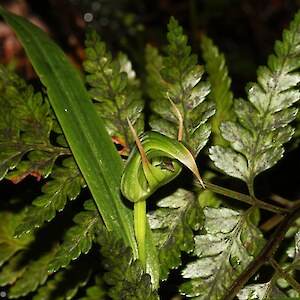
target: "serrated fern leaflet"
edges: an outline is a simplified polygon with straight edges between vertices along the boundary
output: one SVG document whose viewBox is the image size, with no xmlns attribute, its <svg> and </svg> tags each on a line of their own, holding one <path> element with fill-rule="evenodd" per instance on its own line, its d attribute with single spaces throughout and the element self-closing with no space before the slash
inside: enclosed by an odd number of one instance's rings
<svg viewBox="0 0 300 300">
<path fill-rule="evenodd" d="M 139 135 L 144 130 L 144 123 L 142 113 L 144 105 L 139 88 L 139 82 L 135 80 L 133 71 L 130 67 L 130 63 L 126 57 L 120 54 L 117 59 L 113 59 L 105 44 L 94 31 L 90 31 L 87 36 L 86 43 L 87 48 L 85 52 L 87 59 L 83 64 L 85 70 L 88 74 L 86 77 L 90 87 L 89 91 L 92 98 L 96 101 L 95 106 L 99 114 L 104 121 L 107 129 L 114 142 L 123 146 L 122 153 L 127 156 L 134 142 L 126 118 L 129 118 L 134 125 Z"/>
<path fill-rule="evenodd" d="M 46 300 L 59 299 L 76 299 L 77 294 L 79 289 L 87 284 L 91 276 L 93 270 L 95 266 L 90 260 L 79 259 L 71 264 L 65 269 L 61 269 L 56 273 L 42 286 L 38 289 L 36 295 L 31 299 L 38 300 L 42 299 Z"/>
<path fill-rule="evenodd" d="M 90 201 L 86 201 L 85 206 L 86 210 L 78 213 L 73 220 L 76 225 L 72 226 L 67 232 L 64 238 L 64 241 L 60 247 L 60 249 L 51 262 L 50 262 L 48 267 L 51 272 L 57 271 L 60 267 L 65 267 L 69 264 L 71 260 L 77 259 L 81 253 L 87 254 L 90 250 L 92 246 L 95 234 L 101 230 L 104 230 L 104 225 L 96 208 L 91 199 Z"/>
<path fill-rule="evenodd" d="M 168 27 L 169 31 L 167 37 L 169 43 L 166 48 L 167 56 L 163 57 L 162 62 L 159 54 L 148 47 L 147 56 L 147 60 L 148 82 L 151 86 L 149 88 L 151 98 L 151 109 L 155 113 L 150 122 L 152 129 L 177 140 L 178 124 L 178 119 L 177 115 L 168 99 L 170 97 L 179 110 L 183 118 L 183 141 L 188 143 L 193 151 L 197 155 L 207 142 L 211 132 L 211 127 L 207 120 L 214 114 L 215 110 L 213 102 L 205 100 L 210 91 L 209 84 L 201 80 L 204 72 L 204 68 L 197 64 L 197 55 L 191 53 L 191 47 L 187 45 L 187 36 L 183 34 L 183 30 L 175 19 L 171 17 Z M 149 61 L 154 57 L 159 58 L 159 60 Z M 157 71 L 156 67 L 160 67 Z"/>
<path fill-rule="evenodd" d="M 207 98 L 215 102 L 216 106 L 216 111 L 215 115 L 211 118 L 212 128 L 212 134 L 213 144 L 226 145 L 226 142 L 222 139 L 219 128 L 221 121 L 229 120 L 234 121 L 235 117 L 232 110 L 233 100 L 233 94 L 230 89 L 231 83 L 231 79 L 228 75 L 228 70 L 225 62 L 225 58 L 223 53 L 219 53 L 218 48 L 213 44 L 212 40 L 205 36 L 203 36 L 201 40 L 202 57 L 205 61 L 205 69 L 208 75 L 208 80 L 211 86 L 211 91 Z"/>
<path fill-rule="evenodd" d="M 54 169 L 51 174 L 53 180 L 49 181 L 43 186 L 42 191 L 44 194 L 40 196 L 33 201 L 33 206 L 29 207 L 26 216 L 17 228 L 14 236 L 19 236 L 32 230 L 37 227 L 40 227 L 44 221 L 51 221 L 55 216 L 57 211 L 63 211 L 68 199 L 73 200 L 80 194 L 81 188 L 85 186 L 85 182 L 73 158 L 68 158 L 63 161 L 63 166 Z"/>
<path fill-rule="evenodd" d="M 157 247 L 161 270 L 161 280 L 166 279 L 170 269 L 178 268 L 181 264 L 181 251 L 188 253 L 192 251 L 194 247 L 194 243 L 193 239 L 194 235 L 193 230 L 197 230 L 201 229 L 203 221 L 203 215 L 202 210 L 195 198 L 194 194 L 183 189 L 178 189 L 175 193 L 161 200 L 156 204 L 160 207 L 156 210 L 148 213 L 148 217 Z"/>
<path fill-rule="evenodd" d="M 262 248 L 264 244 L 264 240 L 261 233 L 252 223 L 250 219 L 251 210 L 242 214 L 226 208 L 217 209 L 208 207 L 204 209 L 205 218 L 204 227 L 207 233 L 195 236 L 195 249 L 193 253 L 199 259 L 188 264 L 182 273 L 183 277 L 191 280 L 182 284 L 180 289 L 183 294 L 196 299 L 214 300 L 221 299 L 226 294 L 227 290 L 238 276 L 258 253 Z"/>
<path fill-rule="evenodd" d="M 120 299 L 120 294 L 123 299 L 135 299 L 139 300 L 150 299 L 157 300 L 158 298 L 157 292 L 152 290 L 151 278 L 150 278 L 149 274 L 145 274 L 142 265 L 139 260 L 134 260 L 131 249 L 125 246 L 121 240 L 116 240 L 115 236 L 104 230 L 97 238 L 98 242 L 101 246 L 101 254 L 105 257 L 104 266 L 108 272 L 104 274 L 104 279 L 106 283 L 112 286 L 109 291 L 109 296 L 113 299 Z"/>
<path fill-rule="evenodd" d="M 252 83 L 247 86 L 248 101 L 241 99 L 234 100 L 234 110 L 238 119 L 237 123 L 230 121 L 223 122 L 220 128 L 223 138 L 230 143 L 231 148 L 226 148 L 219 146 L 214 146 L 210 148 L 210 156 L 216 166 L 229 175 L 241 179 L 247 183 L 250 191 L 253 195 L 253 180 L 257 175 L 273 166 L 284 154 L 283 144 L 289 141 L 294 133 L 294 129 L 288 124 L 295 119 L 298 110 L 292 105 L 300 99 L 300 93 L 297 85 L 300 81 L 300 75 L 298 71 L 300 64 L 298 57 L 300 53 L 300 13 L 298 13 L 290 26 L 289 30 L 284 31 L 282 41 L 275 42 L 275 54 L 269 57 L 267 66 L 259 68 L 257 74 L 258 78 L 256 83 Z"/>
<path fill-rule="evenodd" d="M 27 85 L 24 80 L 20 79 L 17 75 L 13 73 L 1 66 L 0 69 L 0 113 L 1 117 L 0 130 L 0 180 L 11 170 L 6 177 L 15 183 L 17 183 L 29 175 L 35 176 L 39 180 L 42 176 L 47 177 L 50 173 L 54 163 L 58 156 L 63 155 L 70 154 L 69 149 L 55 146 L 50 143 L 50 134 L 53 122 L 51 109 L 48 101 L 43 99 L 41 93 L 35 93 L 32 87 Z M 20 160 L 27 154 L 27 160 Z"/>
</svg>

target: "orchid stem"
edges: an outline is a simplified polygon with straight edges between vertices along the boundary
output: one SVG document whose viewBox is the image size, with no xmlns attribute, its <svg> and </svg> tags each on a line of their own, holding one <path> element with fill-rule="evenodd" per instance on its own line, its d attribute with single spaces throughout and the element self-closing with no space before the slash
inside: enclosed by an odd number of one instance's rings
<svg viewBox="0 0 300 300">
<path fill-rule="evenodd" d="M 137 242 L 138 248 L 139 257 L 142 263 L 144 270 L 146 270 L 146 250 L 145 246 L 146 226 L 146 200 L 140 200 L 142 201 L 135 202 L 134 205 L 134 228 Z"/>
</svg>

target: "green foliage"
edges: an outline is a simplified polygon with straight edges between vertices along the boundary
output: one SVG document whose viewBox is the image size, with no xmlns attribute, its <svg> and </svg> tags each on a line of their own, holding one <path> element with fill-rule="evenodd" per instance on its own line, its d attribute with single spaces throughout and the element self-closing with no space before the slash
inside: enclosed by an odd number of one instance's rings
<svg viewBox="0 0 300 300">
<path fill-rule="evenodd" d="M 91 200 L 85 202 L 85 211 L 80 212 L 75 216 L 73 220 L 76 225 L 72 226 L 66 233 L 65 235 L 63 244 L 61 244 L 59 252 L 55 256 L 53 260 L 49 263 L 48 267 L 50 272 L 56 272 L 60 267 L 64 267 L 69 264 L 71 260 L 76 260 L 81 253 L 87 254 L 90 250 L 96 233 L 104 226 L 97 210 L 93 202 Z"/>
<path fill-rule="evenodd" d="M 262 283 L 257 283 L 248 285 L 241 289 L 237 295 L 240 300 L 246 299 L 256 296 L 257 299 L 298 299 L 300 295 L 300 284 L 293 278 L 297 278 L 297 274 L 299 267 L 299 225 L 296 223 L 299 223 L 299 218 L 294 226 L 289 230 L 294 232 L 295 227 L 298 228 L 293 243 L 287 248 L 286 255 L 282 257 L 281 262 L 283 268 L 281 269 L 277 263 L 273 259 L 271 263 L 274 267 L 276 271 L 270 280 L 266 282 Z M 290 237 L 291 233 L 287 231 L 286 238 Z"/>
<path fill-rule="evenodd" d="M 188 253 L 192 251 L 194 247 L 193 239 L 194 235 L 193 230 L 197 230 L 201 229 L 203 221 L 203 212 L 195 198 L 195 194 L 183 189 L 178 189 L 175 193 L 161 200 L 157 203 L 159 209 L 149 212 L 148 216 L 150 224 L 154 234 L 154 238 L 158 249 L 158 252 L 161 269 L 161 279 L 164 280 L 168 278 L 169 269 L 178 268 L 181 264 L 181 251 Z"/>
<path fill-rule="evenodd" d="M 258 79 L 256 83 L 250 83 L 247 87 L 248 101 L 241 99 L 234 100 L 234 110 L 238 119 L 238 122 L 227 121 L 222 123 L 220 129 L 224 139 L 230 142 L 231 148 L 226 148 L 219 146 L 213 146 L 210 150 L 210 157 L 214 162 L 216 166 L 229 175 L 241 179 L 247 183 L 252 193 L 254 179 L 257 175 L 273 166 L 284 154 L 283 144 L 289 141 L 294 133 L 294 129 L 288 124 L 296 118 L 298 110 L 292 105 L 299 100 L 300 93 L 296 86 L 300 80 L 300 75 L 296 72 L 299 68 L 300 64 L 298 59 L 300 48 L 299 49 L 300 37 L 299 31 L 300 25 L 300 14 L 298 13 L 290 26 L 289 30 L 284 31 L 282 41 L 275 42 L 275 55 L 271 55 L 268 60 L 268 66 L 260 67 L 257 72 Z"/>
<path fill-rule="evenodd" d="M 152 130 L 157 131 L 174 139 L 178 139 L 178 117 L 171 104 L 168 100 L 168 95 L 179 110 L 183 119 L 183 135 L 182 140 L 190 146 L 193 152 L 197 155 L 207 142 L 211 132 L 211 126 L 207 121 L 215 112 L 213 101 L 204 101 L 210 90 L 209 84 L 205 82 L 201 81 L 204 71 L 204 67 L 197 64 L 197 55 L 191 53 L 191 48 L 187 43 L 187 36 L 183 34 L 183 30 L 175 19 L 171 17 L 168 27 L 168 31 L 167 37 L 169 43 L 166 48 L 167 57 L 161 58 L 157 52 L 148 47 L 147 56 L 147 65 L 149 90 L 149 94 L 152 98 L 151 105 L 151 109 L 155 113 L 150 123 Z"/>
<path fill-rule="evenodd" d="M 111 136 L 115 138 L 116 143 L 121 144 L 124 148 L 124 154 L 128 154 L 129 149 L 132 147 L 134 141 L 126 119 L 129 118 L 134 125 L 139 135 L 144 129 L 144 123 L 142 113 L 144 103 L 141 97 L 141 92 L 139 88 L 139 82 L 135 79 L 135 75 L 130 66 L 130 62 L 124 55 L 120 54 L 118 59 L 113 59 L 111 53 L 107 51 L 105 43 L 101 40 L 99 35 L 94 30 L 87 33 L 85 56 L 86 55 L 87 59 L 83 64 L 85 70 L 88 74 L 86 78 L 90 87 L 89 91 L 92 99 L 96 100 L 95 106 L 98 113 L 104 121 L 106 128 Z"/>
<path fill-rule="evenodd" d="M 225 60 L 224 54 L 220 54 L 218 48 L 214 45 L 212 40 L 205 36 L 203 36 L 201 42 L 202 56 L 205 61 L 205 69 L 208 75 L 208 81 L 210 82 L 211 90 L 210 95 L 209 93 L 208 98 L 214 101 L 216 105 L 216 112 L 211 121 L 212 123 L 212 136 L 214 145 L 226 145 L 225 141 L 221 137 L 219 128 L 221 121 L 229 120 L 234 121 L 235 119 L 232 108 L 233 102 L 233 94 L 230 89 L 231 85 L 231 79 L 228 75 L 228 70 L 226 65 Z"/>
<path fill-rule="evenodd" d="M 40 256 L 38 259 L 30 261 L 27 266 L 22 267 L 22 260 L 26 260 L 26 253 L 21 257 L 21 261 L 17 259 L 18 263 L 19 270 L 17 273 L 13 270 L 8 270 L 5 267 L 5 272 L 9 272 L 9 273 L 13 271 L 17 275 L 22 275 L 19 277 L 15 279 L 17 279 L 13 286 L 9 289 L 9 298 L 18 298 L 27 295 L 31 292 L 36 290 L 38 286 L 44 284 L 48 277 L 48 270 L 47 265 L 52 258 L 57 249 L 53 249 L 53 251 L 49 251 Z"/>
<path fill-rule="evenodd" d="M 226 294 L 228 289 L 256 255 L 260 252 L 264 244 L 264 240 L 261 232 L 254 225 L 250 219 L 251 210 L 242 214 L 226 208 L 214 209 L 216 208 L 204 208 L 205 219 L 204 224 L 205 234 L 195 236 L 195 249 L 193 254 L 199 258 L 193 262 L 188 264 L 182 273 L 184 278 L 191 278 L 192 280 L 181 285 L 181 292 L 190 297 L 197 297 L 197 299 L 222 299 Z"/>
<path fill-rule="evenodd" d="M 255 284 L 245 287 L 238 295 L 238 299 L 241 300 L 246 300 L 251 299 L 251 297 L 254 299 L 284 299 L 285 294 L 277 287 L 273 281 L 270 282 L 262 284 Z M 290 298 L 285 298 L 288 299 L 292 299 Z"/>
<path fill-rule="evenodd" d="M 86 296 L 79 299 L 80 300 L 97 300 L 106 299 L 106 293 L 103 279 L 99 276 L 98 275 L 95 279 L 95 285 L 92 286 L 87 288 L 86 292 Z"/>
<path fill-rule="evenodd" d="M 87 33 L 84 67 L 91 100 L 80 77 L 61 51 L 45 34 L 20 18 L 12 15 L 0 8 L 0 12 L 18 34 L 45 88 L 45 93 L 35 93 L 32 87 L 6 68 L 0 66 L 0 177 L 17 184 L 29 175 L 43 181 L 40 193 L 33 201 L 20 195 L 16 198 L 5 195 L 0 204 L 0 286 L 8 290 L 8 298 L 93 300 L 98 299 L 156 299 L 160 298 L 159 280 L 165 280 L 167 288 L 176 286 L 179 292 L 188 298 L 209 299 L 290 299 L 299 297 L 300 285 L 297 281 L 300 263 L 299 202 L 272 195 L 272 206 L 265 190 L 264 200 L 256 198 L 255 176 L 275 165 L 283 155 L 283 145 L 291 140 L 294 130 L 291 123 L 299 130 L 296 102 L 299 98 L 300 11 L 283 35 L 283 39 L 275 43 L 275 54 L 270 56 L 267 66 L 258 68 L 257 83 L 247 84 L 247 99 L 234 99 L 225 59 L 210 39 L 203 37 L 201 45 L 205 66 L 199 65 L 197 55 L 193 54 L 182 28 L 173 16 L 168 24 L 167 45 L 162 53 L 151 45 L 146 48 L 146 85 L 141 85 L 127 56 L 119 52 L 114 59 L 95 30 Z M 140 224 L 130 203 L 121 197 L 120 188 L 123 167 L 135 160 L 136 149 L 129 153 L 135 142 L 127 122 L 127 118 L 133 123 L 149 161 L 145 165 L 152 173 L 147 177 L 137 158 L 138 171 L 123 172 L 122 182 L 135 182 L 127 187 L 127 193 L 133 193 L 139 184 L 147 196 L 151 194 L 145 231 L 146 266 L 139 252 L 136 224 Z M 234 190 L 216 184 L 231 184 L 212 169 L 204 170 L 206 190 L 194 185 L 186 172 L 175 180 L 181 169 L 177 160 L 182 162 L 189 157 L 192 163 L 208 142 L 212 132 L 212 146 L 209 150 L 209 156 L 220 170 L 247 183 L 250 195 L 240 193 L 241 188 L 234 186 Z M 170 282 L 169 276 L 175 268 L 180 268 L 181 282 Z M 158 170 L 169 174 L 172 181 L 164 181 L 160 175 L 151 177 Z M 266 276 L 256 280 L 264 271 L 264 264 L 268 264 Z M 176 109 L 181 113 L 183 124 L 181 141 L 180 117 Z M 145 111 L 142 92 L 149 101 Z M 148 125 L 157 133 L 143 132 Z M 297 147 L 298 137 L 289 147 Z M 189 164 L 190 168 L 196 174 L 196 166 Z M 112 142 L 119 146 L 119 156 Z M 68 206 L 67 202 L 72 200 L 78 202 Z M 155 182 L 155 191 L 148 187 Z M 166 158 L 165 147 L 171 156 Z M 143 207 L 146 216 L 146 202 Z"/>
<path fill-rule="evenodd" d="M 27 176 L 32 175 L 38 178 L 47 177 L 51 172 L 54 162 L 59 155 L 68 154 L 70 150 L 54 146 L 50 143 L 49 139 L 52 123 L 51 112 L 49 102 L 43 99 L 41 93 L 35 93 L 32 87 L 27 85 L 24 80 L 20 79 L 17 75 L 0 65 L 0 113 L 1 117 L 0 130 L 0 179 L 4 178 L 8 171 L 17 168 L 6 177 L 16 183 L 17 183 Z M 26 159 L 21 160 L 27 154 Z"/>
<path fill-rule="evenodd" d="M 19 236 L 32 230 L 37 227 L 40 227 L 44 221 L 51 221 L 55 216 L 57 211 L 63 211 L 68 199 L 72 200 L 76 199 L 85 183 L 81 175 L 79 170 L 74 161 L 73 158 L 68 158 L 63 161 L 62 166 L 55 168 L 50 175 L 53 180 L 49 181 L 43 186 L 42 191 L 44 194 L 36 198 L 33 202 L 33 206 L 29 207 L 25 217 L 16 229 L 15 236 Z"/>
<path fill-rule="evenodd" d="M 104 267 L 108 272 L 104 274 L 104 279 L 108 284 L 114 286 L 110 288 L 108 295 L 113 299 L 142 299 L 140 300 L 149 299 L 157 299 L 158 297 L 157 292 L 152 290 L 151 278 L 150 278 L 149 274 L 145 274 L 140 261 L 134 259 L 132 255 L 132 250 L 124 245 L 124 243 L 120 240 L 116 240 L 114 235 L 104 230 L 97 238 L 98 242 L 101 246 L 101 254 L 106 258 L 104 261 Z"/>
<path fill-rule="evenodd" d="M 54 275 L 46 284 L 42 286 L 37 290 L 37 294 L 31 299 L 38 300 L 42 299 L 49 300 L 55 299 L 59 300 L 68 299 L 73 299 L 77 293 L 80 288 L 86 285 L 91 276 L 92 271 L 94 267 L 91 261 L 87 260 L 78 260 L 72 264 L 67 266 L 66 269 L 61 270 L 54 274 Z"/>
<path fill-rule="evenodd" d="M 1 219 L 0 228 L 0 266 L 1 266 L 12 257 L 19 251 L 27 248 L 28 244 L 33 240 L 33 235 L 27 235 L 19 239 L 13 238 L 14 233 L 17 226 L 24 216 L 24 212 L 19 213 L 15 213 L 8 211 L 2 211 L 0 214 L 0 221 Z"/>
</svg>

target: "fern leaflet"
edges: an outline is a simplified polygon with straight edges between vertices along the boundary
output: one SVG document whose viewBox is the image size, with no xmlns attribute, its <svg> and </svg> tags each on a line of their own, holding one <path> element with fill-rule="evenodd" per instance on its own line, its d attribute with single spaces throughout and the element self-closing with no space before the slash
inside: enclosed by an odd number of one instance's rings
<svg viewBox="0 0 300 300">
<path fill-rule="evenodd" d="M 194 247 L 194 243 L 193 239 L 194 235 L 193 230 L 197 230 L 201 229 L 203 221 L 203 215 L 202 210 L 195 198 L 194 194 L 183 189 L 179 189 L 174 193 L 159 201 L 157 204 L 160 208 L 148 213 L 148 217 L 151 228 L 153 232 L 155 241 L 157 246 L 161 270 L 161 280 L 167 279 L 169 269 L 178 268 L 181 263 L 181 251 L 188 253 L 192 251 Z"/>
<path fill-rule="evenodd" d="M 112 286 L 107 294 L 113 299 L 135 299 L 139 300 L 150 299 L 158 299 L 157 292 L 152 290 L 151 279 L 149 275 L 144 273 L 143 268 L 139 260 L 133 260 L 132 250 L 130 248 L 126 248 L 124 244 L 121 240 L 117 241 L 112 233 L 104 231 L 97 238 L 98 242 L 101 246 L 101 253 L 105 259 L 104 262 L 104 266 L 108 272 L 104 274 L 104 278 L 105 282 Z"/>
<path fill-rule="evenodd" d="M 95 285 L 92 286 L 87 288 L 86 292 L 86 296 L 83 297 L 78 300 L 102 300 L 106 299 L 107 294 L 106 291 L 104 283 L 104 281 L 100 276 L 96 276 L 95 281 Z"/>
<path fill-rule="evenodd" d="M 15 255 L 18 251 L 26 249 L 30 243 L 33 239 L 33 235 L 26 235 L 21 238 L 17 239 L 13 238 L 14 233 L 15 229 L 24 216 L 24 210 L 19 213 L 14 213 L 7 211 L 2 211 L 0 214 L 0 267 L 8 260 Z"/>
<path fill-rule="evenodd" d="M 231 83 L 231 79 L 228 75 L 228 70 L 225 61 L 224 54 L 220 53 L 217 47 L 213 44 L 212 40 L 205 36 L 203 36 L 201 40 L 202 55 L 205 61 L 205 69 L 208 74 L 208 80 L 211 87 L 211 91 L 207 98 L 214 101 L 216 105 L 216 111 L 215 115 L 211 118 L 212 128 L 212 132 L 213 144 L 217 144 L 224 145 L 224 139 L 222 139 L 219 127 L 221 121 L 229 120 L 234 121 L 235 117 L 232 110 L 233 99 L 233 95 L 230 89 Z"/>
<path fill-rule="evenodd" d="M 85 202 L 85 211 L 80 212 L 75 216 L 73 220 L 76 225 L 72 226 L 67 232 L 64 238 L 64 242 L 60 247 L 59 251 L 51 262 L 50 262 L 48 267 L 50 272 L 56 272 L 60 267 L 65 267 L 69 264 L 71 260 L 77 259 L 81 253 L 87 254 L 90 250 L 96 233 L 104 226 L 102 221 L 93 201 L 90 200 Z"/>
<path fill-rule="evenodd" d="M 207 233 L 195 236 L 195 249 L 193 254 L 197 256 L 197 260 L 188 264 L 182 273 L 184 278 L 190 278 L 191 280 L 182 284 L 180 290 L 183 294 L 196 299 L 206 299 L 212 300 L 220 299 L 226 294 L 227 290 L 238 276 L 259 252 L 265 243 L 261 233 L 251 221 L 251 210 L 242 214 L 226 208 L 210 208 L 208 207 L 204 209 L 205 218 L 204 227 Z"/>
<path fill-rule="evenodd" d="M 267 299 L 284 299 L 281 297 L 285 297 L 286 295 L 277 287 L 275 281 L 271 281 L 266 283 L 249 285 L 240 291 L 237 296 L 239 300 L 258 299 L 262 300 Z"/>
<path fill-rule="evenodd" d="M 18 298 L 27 295 L 31 292 L 36 291 L 37 287 L 45 283 L 49 275 L 47 266 L 49 262 L 53 257 L 57 249 L 53 247 L 52 251 L 49 251 L 40 256 L 39 258 L 28 263 L 26 267 L 22 268 L 22 262 L 19 261 L 20 265 L 19 269 L 22 270 L 22 274 L 11 287 L 8 294 L 10 298 Z M 22 258 L 23 262 L 26 258 L 26 252 Z"/>
<path fill-rule="evenodd" d="M 208 83 L 201 81 L 204 71 L 204 67 L 197 64 L 197 55 L 191 53 L 191 47 L 187 45 L 187 36 L 183 34 L 183 29 L 172 16 L 167 27 L 169 31 L 167 35 L 169 44 L 166 49 L 167 56 L 163 58 L 162 64 L 159 71 L 160 75 L 158 76 L 155 66 L 158 62 L 147 61 L 147 70 L 150 72 L 148 82 L 154 84 L 150 91 L 154 91 L 154 85 L 160 92 L 160 97 L 158 92 L 149 95 L 153 97 L 150 105 L 152 110 L 155 114 L 150 122 L 152 129 L 168 136 L 174 139 L 178 138 L 178 117 L 171 104 L 167 99 L 169 96 L 178 108 L 183 118 L 183 136 L 182 140 L 188 144 L 194 152 L 197 155 L 207 142 L 211 132 L 211 126 L 206 122 L 215 112 L 213 101 L 204 101 L 209 93 L 210 88 Z M 154 51 L 148 50 L 148 60 L 152 55 L 159 57 Z"/>
<path fill-rule="evenodd" d="M 85 186 L 84 180 L 74 160 L 71 157 L 64 160 L 62 167 L 57 167 L 52 171 L 51 176 L 54 180 L 49 181 L 43 186 L 42 191 L 44 194 L 40 196 L 33 201 L 33 206 L 29 207 L 25 217 L 18 227 L 16 229 L 15 236 L 19 236 L 32 230 L 37 227 L 40 227 L 44 221 L 51 221 L 55 216 L 57 211 L 62 211 L 66 205 L 67 199 L 73 200 L 80 194 L 81 188 Z"/>
<path fill-rule="evenodd" d="M 260 67 L 257 72 L 258 78 L 257 83 L 250 83 L 247 88 L 247 92 L 249 101 L 242 99 L 238 99 L 234 101 L 234 108 L 238 121 L 237 123 L 230 121 L 223 122 L 220 128 L 223 138 L 230 143 L 231 148 L 225 148 L 221 146 L 214 146 L 210 148 L 210 157 L 214 162 L 217 167 L 229 175 L 241 179 L 247 183 L 251 194 L 253 194 L 253 183 L 255 176 L 274 165 L 284 154 L 283 144 L 289 141 L 294 133 L 294 129 L 288 124 L 296 118 L 298 110 L 291 106 L 300 99 L 300 93 L 297 85 L 300 81 L 300 75 L 298 71 L 300 64 L 298 57 L 300 53 L 300 13 L 297 13 L 289 29 L 283 32 L 283 40 L 275 42 L 275 55 L 269 56 L 267 67 Z"/>
<path fill-rule="evenodd" d="M 130 63 L 124 55 L 119 55 L 118 59 L 113 59 L 111 54 L 106 49 L 106 45 L 94 31 L 90 31 L 87 35 L 85 55 L 87 59 L 83 64 L 85 71 L 89 74 L 85 77 L 90 86 L 90 96 L 96 101 L 95 106 L 98 113 L 104 121 L 107 130 L 116 143 L 121 144 L 124 148 L 122 154 L 128 154 L 130 149 L 134 143 L 126 118 L 129 118 L 134 125 L 139 135 L 143 131 L 144 125 L 142 110 L 144 105 L 139 88 L 139 82 L 134 78 L 132 69 L 130 67 Z"/>
<path fill-rule="evenodd" d="M 55 146 L 50 143 L 50 134 L 53 122 L 53 115 L 47 100 L 42 97 L 41 93 L 35 93 L 32 87 L 26 85 L 25 81 L 21 79 L 15 74 L 6 69 L 0 65 L 0 115 L 3 117 L 0 125 L 0 181 L 5 176 L 8 171 L 17 168 L 17 170 L 11 172 L 5 177 L 17 183 L 27 176 L 32 175 L 40 179 L 41 176 L 46 177 L 50 174 L 54 163 L 58 156 L 69 154 L 69 149 Z M 20 160 L 28 153 L 27 159 L 20 163 Z"/>
<path fill-rule="evenodd" d="M 52 278 L 47 281 L 45 285 L 41 286 L 37 291 L 35 296 L 31 299 L 38 300 L 42 299 L 47 300 L 53 300 L 74 299 L 77 294 L 79 289 L 84 286 L 89 282 L 92 272 L 95 266 L 95 264 L 88 260 L 81 259 L 67 266 L 66 269 L 62 269 L 55 273 Z"/>
</svg>

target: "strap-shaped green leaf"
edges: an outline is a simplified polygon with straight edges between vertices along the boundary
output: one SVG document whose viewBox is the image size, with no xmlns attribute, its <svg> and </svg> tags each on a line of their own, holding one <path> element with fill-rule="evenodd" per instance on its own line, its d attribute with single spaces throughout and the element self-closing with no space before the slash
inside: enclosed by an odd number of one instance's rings
<svg viewBox="0 0 300 300">
<path fill-rule="evenodd" d="M 120 182 L 123 164 L 101 120 L 97 115 L 92 103 L 79 74 L 63 52 L 44 32 L 24 19 L 7 12 L 1 8 L 0 13 L 8 24 L 14 29 L 26 51 L 41 81 L 47 89 L 49 99 L 62 128 L 77 163 L 91 191 L 103 218 L 108 230 L 112 230 L 120 237 L 124 238 L 126 244 L 135 249 L 132 215 L 131 211 L 122 203 L 118 187 Z"/>
<path fill-rule="evenodd" d="M 134 258 L 139 257 L 133 227 L 133 213 L 122 201 L 119 187 L 123 168 L 123 163 L 102 122 L 95 110 L 80 75 L 60 48 L 41 30 L 24 19 L 8 12 L 0 7 L 0 13 L 8 24 L 15 31 L 40 79 L 47 89 L 48 97 L 77 163 L 91 192 L 107 228 L 115 233 L 117 237 L 122 238 L 126 246 L 130 246 L 133 250 Z M 147 262 L 147 270 L 155 287 L 158 287 L 159 270 L 156 252 L 150 228 L 148 225 L 146 245 L 148 249 Z"/>
</svg>

